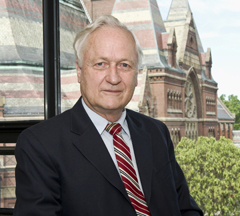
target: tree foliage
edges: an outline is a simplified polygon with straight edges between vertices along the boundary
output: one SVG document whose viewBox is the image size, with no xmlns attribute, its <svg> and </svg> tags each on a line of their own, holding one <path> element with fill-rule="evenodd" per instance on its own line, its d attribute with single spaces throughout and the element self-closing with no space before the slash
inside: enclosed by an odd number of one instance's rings
<svg viewBox="0 0 240 216">
<path fill-rule="evenodd" d="M 239 101 L 238 96 L 232 95 L 228 96 L 228 100 L 226 100 L 226 95 L 224 94 L 223 93 L 220 97 L 220 98 L 230 111 L 231 112 L 236 114 L 235 122 L 234 126 L 234 130 L 240 130 L 240 99 Z"/>
<path fill-rule="evenodd" d="M 212 216 L 219 212 L 222 216 L 235 215 L 240 215 L 240 149 L 235 146 L 230 139 L 222 137 L 217 141 L 213 138 L 203 137 L 199 137 L 197 141 L 193 141 L 185 137 L 184 136 L 175 149 L 176 158 L 184 173 L 189 186 L 190 192 L 193 197 L 205 214 L 205 215 Z"/>
</svg>

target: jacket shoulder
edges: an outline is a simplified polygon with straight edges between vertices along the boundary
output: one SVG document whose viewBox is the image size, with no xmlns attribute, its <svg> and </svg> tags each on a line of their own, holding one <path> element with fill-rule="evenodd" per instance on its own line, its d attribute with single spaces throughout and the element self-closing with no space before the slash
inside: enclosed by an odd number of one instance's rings
<svg viewBox="0 0 240 216">
<path fill-rule="evenodd" d="M 150 127 L 150 125 L 161 128 L 164 130 L 168 130 L 165 124 L 161 121 L 145 115 L 134 111 L 132 110 L 127 109 L 127 115 L 135 122 L 139 124 L 145 125 L 149 125 Z"/>
<path fill-rule="evenodd" d="M 26 129 L 27 130 L 31 131 L 33 133 L 37 133 L 42 131 L 49 132 L 47 133 L 53 132 L 62 128 L 69 127 L 70 121 L 70 110 L 68 110 L 58 115 L 43 121 Z"/>
</svg>

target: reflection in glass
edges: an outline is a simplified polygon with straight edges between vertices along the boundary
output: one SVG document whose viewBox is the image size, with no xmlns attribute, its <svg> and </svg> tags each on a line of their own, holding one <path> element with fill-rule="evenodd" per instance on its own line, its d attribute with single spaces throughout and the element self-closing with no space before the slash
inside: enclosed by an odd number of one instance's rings
<svg viewBox="0 0 240 216">
<path fill-rule="evenodd" d="M 0 121 L 12 121 L 38 118 L 43 116 L 43 43 L 42 20 L 42 0 L 26 0 L 28 1 L 17 0 L 13 1 L 7 0 L 1 4 L 0 17 L 1 32 L 0 33 Z"/>
<path fill-rule="evenodd" d="M 15 182 L 15 171 L 16 161 L 14 155 L 0 155 L 0 207 L 3 208 L 14 208 L 15 202 L 16 201 L 15 190 L 16 183 Z M 0 151 L 2 146 L 3 147 L 15 146 L 15 144 L 6 144 L 0 143 Z"/>
<path fill-rule="evenodd" d="M 84 9 L 80 1 L 60 1 L 60 57 L 61 79 L 61 110 L 62 112 L 72 107 L 80 96 L 80 88 L 77 82 L 77 78 L 75 66 L 75 59 L 73 47 L 73 42 L 75 38 L 77 32 L 84 28 L 89 22 L 88 15 Z"/>
</svg>

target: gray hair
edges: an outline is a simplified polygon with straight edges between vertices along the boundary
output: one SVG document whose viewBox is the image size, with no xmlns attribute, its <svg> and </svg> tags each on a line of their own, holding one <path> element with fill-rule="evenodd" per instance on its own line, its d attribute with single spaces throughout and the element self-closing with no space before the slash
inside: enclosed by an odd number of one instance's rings
<svg viewBox="0 0 240 216">
<path fill-rule="evenodd" d="M 78 64 L 81 68 L 82 65 L 83 53 L 86 46 L 87 40 L 87 39 L 92 32 L 104 26 L 109 26 L 114 27 L 121 28 L 125 30 L 130 33 L 133 37 L 134 38 L 137 56 L 137 61 L 138 69 L 140 68 L 142 61 L 142 57 L 143 55 L 142 50 L 138 41 L 135 35 L 122 23 L 116 18 L 110 15 L 104 15 L 99 17 L 93 22 L 87 26 L 77 34 L 74 41 L 73 46 L 75 53 L 75 57 L 77 61 L 78 59 Z"/>
</svg>

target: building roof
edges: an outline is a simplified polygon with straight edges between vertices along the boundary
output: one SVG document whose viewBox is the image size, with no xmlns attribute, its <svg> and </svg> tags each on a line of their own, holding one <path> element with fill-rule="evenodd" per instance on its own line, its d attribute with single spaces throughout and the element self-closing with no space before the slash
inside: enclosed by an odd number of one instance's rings
<svg viewBox="0 0 240 216">
<path fill-rule="evenodd" d="M 138 74 L 137 81 L 138 79 L 138 84 L 134 91 L 133 97 L 132 97 L 131 101 L 127 104 L 126 108 L 139 112 L 139 109 L 143 104 L 145 93 L 144 95 L 145 91 L 146 85 L 149 85 L 148 76 L 147 67 L 145 66 L 141 74 Z"/>
<path fill-rule="evenodd" d="M 168 15 L 167 20 L 173 20 L 186 19 L 186 15 L 188 11 L 191 11 L 188 1 L 189 0 L 172 0 L 172 1 Z"/>
<path fill-rule="evenodd" d="M 21 61 L 28 62 L 28 61 L 32 62 L 41 63 L 41 65 L 43 61 L 42 48 L 43 35 L 42 37 L 42 9 L 40 0 L 32 1 L 13 1 L 8 1 L 4 0 L 3 3 L 2 9 L 0 13 L 0 23 L 1 27 L 0 42 L 0 62 L 17 62 Z"/>
<path fill-rule="evenodd" d="M 0 16 L 1 31 L 0 38 L 0 63 L 18 63 L 23 62 L 24 64 L 39 65 L 43 65 L 43 37 L 42 14 L 42 0 L 8 1 L 4 0 Z M 74 61 L 74 54 L 72 44 L 76 33 L 82 28 L 87 25 L 88 21 L 83 9 L 72 7 L 68 4 L 62 2 L 60 5 L 60 26 L 61 30 L 60 39 L 61 63 L 62 67 L 66 67 L 71 66 Z"/>
<path fill-rule="evenodd" d="M 4 97 L 5 103 L 3 112 L 4 116 L 42 116 L 44 112 L 43 61 L 43 37 L 42 14 L 42 0 L 35 0 L 13 1 L 5 0 L 1 1 L 0 22 L 0 96 Z M 71 107 L 80 95 L 79 88 L 76 77 L 76 71 L 70 70 L 75 68 L 75 58 L 72 44 L 77 32 L 89 23 L 89 21 L 82 7 L 72 4 L 66 2 L 60 1 L 60 58 L 62 86 L 61 84 L 62 102 L 64 109 Z"/>
<path fill-rule="evenodd" d="M 170 32 L 170 29 L 174 27 L 176 32 L 177 40 L 177 42 L 179 46 L 177 50 L 177 60 L 182 59 L 185 51 L 185 49 L 188 33 L 188 29 L 191 22 L 192 20 L 195 31 L 197 44 L 199 53 L 204 52 L 203 48 L 195 22 L 189 5 L 188 0 L 172 0 L 171 6 L 168 15 L 167 20 L 164 21 L 165 26 L 167 31 Z"/>
<path fill-rule="evenodd" d="M 166 58 L 162 49 L 162 43 L 161 34 L 166 32 L 166 31 L 156 0 L 116 0 L 112 13 L 112 15 L 119 19 L 123 23 L 135 34 L 142 48 L 144 56 L 143 59 L 143 65 L 150 67 L 159 67 L 168 66 L 167 63 Z"/>
<path fill-rule="evenodd" d="M 224 104 L 219 97 L 217 100 L 217 114 L 219 121 L 224 120 L 233 120 L 234 122 L 234 118 L 232 114 L 229 110 Z"/>
</svg>

